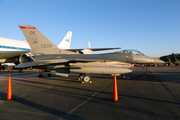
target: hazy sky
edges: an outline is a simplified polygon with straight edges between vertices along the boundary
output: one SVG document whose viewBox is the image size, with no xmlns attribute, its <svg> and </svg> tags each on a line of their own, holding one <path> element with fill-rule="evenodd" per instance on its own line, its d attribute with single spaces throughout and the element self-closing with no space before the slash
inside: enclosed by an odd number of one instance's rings
<svg viewBox="0 0 180 120">
<path fill-rule="evenodd" d="M 87 48 L 89 42 L 91 42 L 91 48 L 118 47 L 122 47 L 122 49 L 136 49 L 148 56 L 154 57 L 158 57 L 164 55 L 173 53 L 180 53 L 180 0 L 0 0 L 0 36 L 3 37 L 21 40 L 25 39 L 18 25 L 33 25 L 39 30 L 57 46 L 61 40 L 69 30 L 73 32 L 72 40 L 70 48 Z"/>
</svg>

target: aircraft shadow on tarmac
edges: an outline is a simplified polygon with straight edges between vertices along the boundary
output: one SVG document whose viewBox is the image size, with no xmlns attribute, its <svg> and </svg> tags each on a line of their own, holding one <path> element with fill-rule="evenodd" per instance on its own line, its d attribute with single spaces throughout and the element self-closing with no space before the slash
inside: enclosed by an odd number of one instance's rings
<svg viewBox="0 0 180 120">
<path fill-rule="evenodd" d="M 180 103 L 178 102 L 169 101 L 161 100 L 156 99 L 146 98 L 135 96 L 128 95 L 118 94 L 121 96 L 131 98 L 140 99 L 152 101 L 159 102 L 168 103 L 172 104 L 176 104 L 180 105 Z"/>
<path fill-rule="evenodd" d="M 13 100 L 14 103 L 14 101 L 27 106 L 37 109 L 52 115 L 65 118 L 68 113 L 62 111 L 56 110 L 58 109 L 50 108 L 50 107 L 39 104 L 29 101 L 28 100 L 21 97 L 20 97 L 13 95 L 12 98 L 18 98 Z M 72 116 L 78 119 L 82 119 L 83 118 L 76 116 Z M 7 93 L 0 92 L 0 95 L 4 95 Z"/>
<path fill-rule="evenodd" d="M 88 95 L 84 95 L 82 94 L 76 93 L 65 91 L 61 89 L 58 88 L 70 88 L 74 90 L 79 90 L 93 92 L 98 92 L 100 91 L 90 89 L 86 89 L 86 85 L 81 88 L 79 88 L 83 86 L 68 86 L 58 85 L 47 83 L 37 82 L 26 80 L 11 79 L 17 81 L 22 81 L 19 83 L 15 83 L 18 84 L 29 86 L 32 87 L 32 86 L 36 88 L 45 89 L 45 90 L 47 89 L 51 91 L 53 95 L 54 94 L 58 94 L 54 92 L 62 92 L 67 94 L 74 95 L 74 94 L 79 96 L 92 97 Z M 175 102 L 162 100 L 147 98 L 146 98 L 135 96 L 126 95 L 122 94 L 117 94 L 122 97 L 127 97 L 139 99 L 152 100 L 150 101 L 162 102 L 174 104 L 180 104 L 179 102 Z M 106 101 L 110 101 L 113 99 L 109 98 L 105 98 L 95 97 L 97 96 L 93 97 L 96 98 L 100 100 Z M 5 98 L 7 94 L 2 92 L 0 92 L 0 98 L 3 99 Z M 110 92 L 104 92 L 101 91 L 99 92 L 105 94 L 110 95 L 114 95 Z M 13 96 L 13 98 L 15 98 L 19 99 L 19 97 L 17 96 Z M 113 84 L 113 83 L 114 82 L 110 83 Z"/>
</svg>

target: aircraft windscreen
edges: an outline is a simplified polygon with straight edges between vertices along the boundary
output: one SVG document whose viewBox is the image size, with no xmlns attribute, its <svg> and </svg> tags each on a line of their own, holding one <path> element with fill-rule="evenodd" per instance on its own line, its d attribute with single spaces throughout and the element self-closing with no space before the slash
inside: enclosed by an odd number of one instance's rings
<svg viewBox="0 0 180 120">
<path fill-rule="evenodd" d="M 128 50 L 123 50 L 119 52 L 125 53 L 137 55 L 141 55 L 146 56 L 144 54 L 139 51 L 132 49 L 126 49 Z"/>
</svg>

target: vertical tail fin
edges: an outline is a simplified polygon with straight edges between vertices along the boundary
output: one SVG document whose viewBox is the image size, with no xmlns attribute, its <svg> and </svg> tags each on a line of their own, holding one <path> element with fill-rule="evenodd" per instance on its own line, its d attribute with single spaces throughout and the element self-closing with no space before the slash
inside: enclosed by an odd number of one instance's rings
<svg viewBox="0 0 180 120">
<path fill-rule="evenodd" d="M 90 42 L 88 42 L 88 49 L 90 49 L 90 46 L 91 48 Z"/>
<path fill-rule="evenodd" d="M 69 49 L 70 47 L 72 35 L 72 32 L 70 31 L 68 31 L 64 38 L 63 38 L 57 47 L 61 49 Z"/>
<path fill-rule="evenodd" d="M 60 49 L 56 46 L 47 38 L 37 29 L 33 26 L 29 25 L 19 25 L 19 26 L 23 33 L 31 48 L 31 53 L 34 54 L 75 54 L 75 52 L 72 52 Z"/>
</svg>

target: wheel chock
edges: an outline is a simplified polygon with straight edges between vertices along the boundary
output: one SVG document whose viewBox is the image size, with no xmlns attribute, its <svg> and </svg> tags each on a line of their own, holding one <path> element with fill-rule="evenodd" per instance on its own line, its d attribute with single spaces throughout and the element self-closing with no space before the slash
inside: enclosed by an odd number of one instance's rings
<svg viewBox="0 0 180 120">
<path fill-rule="evenodd" d="M 92 81 L 89 81 L 89 83 L 92 83 Z"/>
<path fill-rule="evenodd" d="M 84 81 L 81 82 L 84 83 Z"/>
<path fill-rule="evenodd" d="M 81 80 L 79 77 L 78 80 Z"/>
</svg>

